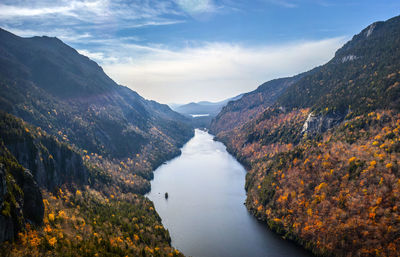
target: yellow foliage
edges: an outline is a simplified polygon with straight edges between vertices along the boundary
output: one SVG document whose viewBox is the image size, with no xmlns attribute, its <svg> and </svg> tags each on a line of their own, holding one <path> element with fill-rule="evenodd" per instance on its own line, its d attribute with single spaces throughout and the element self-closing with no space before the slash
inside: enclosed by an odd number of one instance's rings
<svg viewBox="0 0 400 257">
<path fill-rule="evenodd" d="M 330 166 L 330 163 L 326 161 L 324 161 L 323 163 L 322 161 L 322 165 L 325 169 L 326 168 Z"/>
<path fill-rule="evenodd" d="M 326 187 L 328 185 L 324 182 L 321 183 L 316 187 L 315 188 L 316 193 L 317 192 L 321 190 L 321 189 Z"/>
<path fill-rule="evenodd" d="M 50 226 L 48 224 L 44 229 L 44 230 L 46 233 L 50 233 L 52 230 Z"/>
<path fill-rule="evenodd" d="M 57 242 L 57 241 L 56 237 L 53 237 L 48 241 L 50 246 L 54 246 Z"/>
<path fill-rule="evenodd" d="M 41 240 L 39 237 L 35 236 L 33 237 L 31 237 L 29 241 L 30 246 L 35 247 L 36 247 L 40 244 Z"/>
<path fill-rule="evenodd" d="M 49 204 L 49 203 L 47 199 L 43 199 L 43 203 L 45 208 L 48 208 Z"/>
<path fill-rule="evenodd" d="M 388 163 L 387 165 L 386 163 L 386 168 L 390 169 L 394 166 L 393 165 L 392 163 Z"/>
<path fill-rule="evenodd" d="M 48 217 L 50 221 L 54 221 L 55 220 L 55 216 L 54 213 L 50 213 L 48 216 Z"/>
<path fill-rule="evenodd" d="M 76 197 L 81 197 L 82 195 L 81 191 L 80 190 L 76 190 L 76 195 L 75 193 Z"/>
<path fill-rule="evenodd" d="M 350 163 L 355 161 L 356 159 L 356 157 L 352 156 L 354 157 L 352 157 L 347 161 Z"/>
<path fill-rule="evenodd" d="M 61 219 L 66 219 L 67 217 L 66 213 L 64 212 L 66 211 L 60 210 L 58 213 L 57 217 Z"/>
</svg>

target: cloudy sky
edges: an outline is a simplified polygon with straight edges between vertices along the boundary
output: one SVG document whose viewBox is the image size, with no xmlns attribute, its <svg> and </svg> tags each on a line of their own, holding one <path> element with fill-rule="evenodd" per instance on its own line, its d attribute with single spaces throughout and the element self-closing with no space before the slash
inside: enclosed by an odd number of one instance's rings
<svg viewBox="0 0 400 257">
<path fill-rule="evenodd" d="M 156 100 L 163 103 L 181 103 L 204 100 L 217 101 L 253 90 L 260 84 L 268 80 L 284 76 L 291 76 L 327 62 L 333 56 L 335 51 L 355 34 L 374 21 L 384 20 L 400 14 L 400 1 L 395 0 L 216 0 L 37 0 L 0 0 L 0 27 L 24 37 L 47 35 L 57 37 L 99 63 L 110 77 L 118 83 L 128 86 L 146 98 Z"/>
</svg>

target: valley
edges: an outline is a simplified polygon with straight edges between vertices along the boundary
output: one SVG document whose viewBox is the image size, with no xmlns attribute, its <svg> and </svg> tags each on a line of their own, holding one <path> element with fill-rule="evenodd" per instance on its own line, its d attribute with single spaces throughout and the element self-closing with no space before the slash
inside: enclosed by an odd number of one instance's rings
<svg viewBox="0 0 400 257">
<path fill-rule="evenodd" d="M 55 37 L 21 37 L 0 28 L 0 256 L 9 256 L 272 256 L 398 256 L 400 252 L 400 171 L 400 15 L 385 21 L 372 23 L 343 45 L 327 63 L 296 75 L 267 81 L 254 90 L 220 102 L 194 102 L 184 105 L 167 105 L 146 99 L 131 89 L 112 80 L 97 63 Z"/>
</svg>

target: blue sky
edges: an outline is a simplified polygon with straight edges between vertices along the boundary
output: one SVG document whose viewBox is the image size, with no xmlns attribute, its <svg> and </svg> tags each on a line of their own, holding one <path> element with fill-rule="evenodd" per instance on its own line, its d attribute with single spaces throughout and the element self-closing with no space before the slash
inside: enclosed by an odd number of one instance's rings
<svg viewBox="0 0 400 257">
<path fill-rule="evenodd" d="M 164 1 L 148 0 L 82 0 L 40 0 L 32 1 L 10 0 L 0 0 L 0 26 L 18 35 L 25 37 L 40 35 L 56 36 L 82 53 L 97 61 L 111 78 L 121 84 L 126 85 L 145 97 L 165 103 L 181 103 L 204 100 L 218 101 L 254 89 L 260 84 L 271 79 L 296 74 L 327 62 L 338 48 L 355 34 L 373 22 L 387 19 L 400 14 L 400 0 L 257 0 L 252 1 L 238 0 L 168 0 Z"/>
</svg>

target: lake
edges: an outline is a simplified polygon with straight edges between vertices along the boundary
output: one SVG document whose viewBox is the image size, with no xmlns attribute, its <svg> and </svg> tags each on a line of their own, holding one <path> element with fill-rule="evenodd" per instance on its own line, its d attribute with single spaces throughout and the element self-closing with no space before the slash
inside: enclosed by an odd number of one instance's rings
<svg viewBox="0 0 400 257">
<path fill-rule="evenodd" d="M 200 257 L 224 256 L 235 257 L 249 256 L 254 257 L 292 257 L 313 256 L 293 243 L 282 239 L 267 228 L 266 224 L 257 221 L 247 210 L 244 204 L 246 197 L 244 186 L 246 172 L 243 166 L 232 156 L 227 152 L 225 147 L 222 143 L 213 141 L 213 136 L 204 131 L 196 130 L 195 135 L 182 149 L 182 155 L 160 166 L 154 173 L 154 179 L 151 183 L 151 192 L 147 195 L 154 203 L 157 211 L 161 217 L 163 225 L 169 230 L 172 240 L 172 245 L 187 256 Z M 169 198 L 164 198 L 167 191 Z"/>
</svg>

